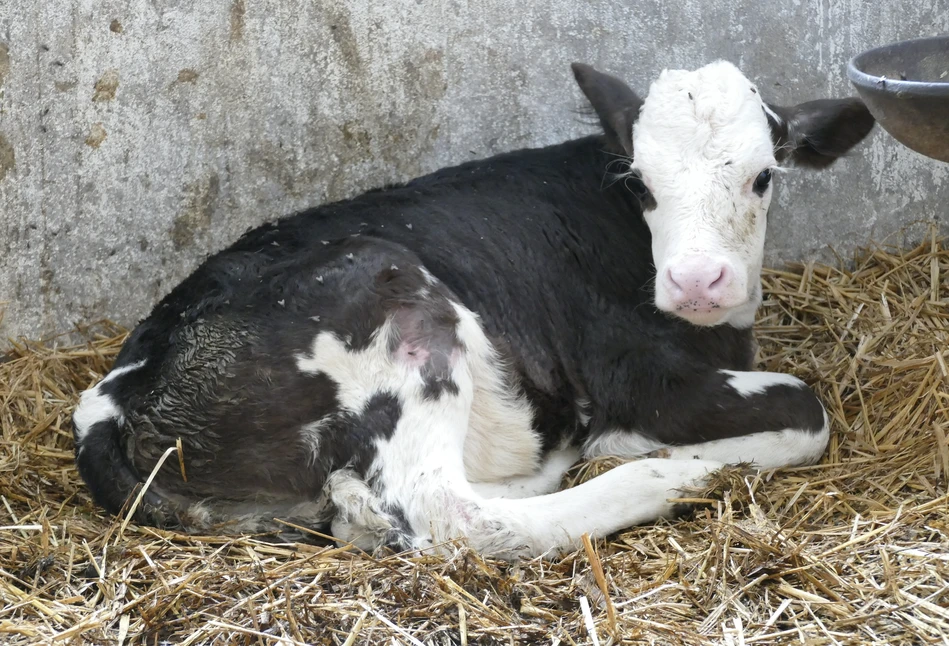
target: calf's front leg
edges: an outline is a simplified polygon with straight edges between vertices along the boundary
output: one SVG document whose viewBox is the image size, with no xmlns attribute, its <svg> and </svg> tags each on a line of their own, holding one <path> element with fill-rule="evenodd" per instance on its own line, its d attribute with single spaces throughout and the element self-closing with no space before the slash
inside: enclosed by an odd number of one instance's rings
<svg viewBox="0 0 949 646">
<path fill-rule="evenodd" d="M 689 459 L 711 460 L 727 464 L 749 463 L 760 469 L 814 464 L 821 458 L 829 440 L 829 418 L 818 398 L 804 382 L 790 375 L 768 372 L 713 370 L 697 375 L 673 389 L 651 391 L 640 399 L 640 421 L 637 429 L 603 432 L 592 437 L 585 447 L 586 457 L 616 453 L 628 457 L 645 456 L 678 460 Z"/>
</svg>

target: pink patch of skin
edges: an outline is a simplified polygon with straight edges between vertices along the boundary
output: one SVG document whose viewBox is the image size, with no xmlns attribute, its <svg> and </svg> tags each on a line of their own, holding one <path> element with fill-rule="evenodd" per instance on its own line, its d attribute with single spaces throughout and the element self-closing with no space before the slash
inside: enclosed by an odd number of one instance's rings
<svg viewBox="0 0 949 646">
<path fill-rule="evenodd" d="M 430 357 L 430 352 L 428 349 L 403 342 L 397 348 L 395 354 L 397 360 L 410 366 L 415 367 L 420 367 L 426 364 Z"/>
</svg>

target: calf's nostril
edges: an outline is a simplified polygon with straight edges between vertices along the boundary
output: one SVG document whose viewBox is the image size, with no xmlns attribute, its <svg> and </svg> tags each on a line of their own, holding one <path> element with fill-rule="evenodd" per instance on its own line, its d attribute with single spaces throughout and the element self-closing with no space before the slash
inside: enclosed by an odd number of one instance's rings
<svg viewBox="0 0 949 646">
<path fill-rule="evenodd" d="M 726 268 L 722 267 L 716 276 L 708 286 L 709 290 L 716 290 L 725 287 L 727 281 L 726 276 L 727 273 Z"/>
</svg>

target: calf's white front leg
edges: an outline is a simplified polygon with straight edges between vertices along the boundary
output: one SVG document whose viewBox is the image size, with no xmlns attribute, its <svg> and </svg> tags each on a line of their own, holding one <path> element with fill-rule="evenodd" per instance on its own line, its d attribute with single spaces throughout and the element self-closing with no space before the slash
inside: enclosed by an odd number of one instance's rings
<svg viewBox="0 0 949 646">
<path fill-rule="evenodd" d="M 710 474 L 722 467 L 722 463 L 708 460 L 679 460 L 645 459 L 621 465 L 579 486 L 543 496 L 520 499 L 494 499 L 468 502 L 470 520 L 465 531 L 472 546 L 480 551 L 504 558 L 519 558 L 553 554 L 577 548 L 584 532 L 599 538 L 632 526 L 671 516 L 675 510 L 675 504 L 670 500 L 682 495 L 684 490 L 704 484 Z"/>
</svg>

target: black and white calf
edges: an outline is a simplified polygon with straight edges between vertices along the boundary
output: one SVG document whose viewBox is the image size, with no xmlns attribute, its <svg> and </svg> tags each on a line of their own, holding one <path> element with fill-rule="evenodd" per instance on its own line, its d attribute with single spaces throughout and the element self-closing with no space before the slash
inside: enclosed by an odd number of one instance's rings
<svg viewBox="0 0 949 646">
<path fill-rule="evenodd" d="M 163 454 L 180 439 L 186 479 L 175 457 L 158 469 L 135 514 L 139 521 L 200 531 L 285 531 L 275 517 L 313 527 L 368 548 L 382 544 L 414 548 L 462 536 L 480 551 L 514 559 L 575 546 L 583 532 L 601 535 L 670 514 L 678 489 L 699 483 L 724 463 L 752 462 L 763 469 L 818 461 L 828 440 L 828 419 L 816 396 L 796 377 L 752 371 L 752 321 L 761 299 L 760 272 L 772 177 L 782 163 L 826 167 L 867 135 L 874 121 L 857 99 L 818 101 L 787 108 L 768 105 L 736 67 L 720 61 L 692 72 L 664 71 L 642 102 L 622 81 L 576 64 L 575 77 L 602 123 L 604 135 L 469 163 L 260 226 L 211 258 L 166 297 L 132 333 L 108 376 L 83 396 L 74 418 L 77 467 L 99 503 L 116 514 L 137 494 Z M 579 458 L 606 454 L 640 458 L 570 490 L 556 491 L 564 471 Z"/>
</svg>

